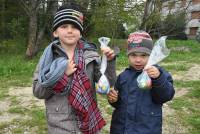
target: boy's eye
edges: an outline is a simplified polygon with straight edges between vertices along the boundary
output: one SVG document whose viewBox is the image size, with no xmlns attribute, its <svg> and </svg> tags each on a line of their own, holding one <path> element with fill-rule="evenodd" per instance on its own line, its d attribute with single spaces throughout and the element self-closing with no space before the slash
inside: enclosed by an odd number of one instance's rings
<svg viewBox="0 0 200 134">
<path fill-rule="evenodd" d="M 61 28 L 67 28 L 67 25 L 62 25 Z"/>
<path fill-rule="evenodd" d="M 147 57 L 148 55 L 144 53 L 136 53 L 138 54 L 134 53 L 132 53 L 129 55 L 135 57 L 136 56 Z"/>
<path fill-rule="evenodd" d="M 71 25 L 71 28 L 75 28 L 75 26 L 73 25 Z"/>
<path fill-rule="evenodd" d="M 140 55 L 143 57 L 144 57 L 148 56 L 145 54 Z"/>
<path fill-rule="evenodd" d="M 136 56 L 136 54 L 132 53 L 131 52 L 130 56 Z"/>
<path fill-rule="evenodd" d="M 60 28 L 70 28 L 74 29 L 76 27 L 74 25 L 70 24 L 65 24 L 60 26 L 62 27 Z"/>
</svg>

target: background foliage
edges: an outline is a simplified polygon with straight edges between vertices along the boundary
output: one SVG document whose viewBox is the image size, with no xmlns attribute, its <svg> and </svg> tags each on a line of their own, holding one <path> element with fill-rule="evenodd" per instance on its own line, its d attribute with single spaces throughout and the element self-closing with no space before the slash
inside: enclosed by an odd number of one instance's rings
<svg viewBox="0 0 200 134">
<path fill-rule="evenodd" d="M 128 34 L 134 31 L 139 30 L 144 30 L 150 33 L 153 37 L 157 38 L 163 35 L 167 35 L 172 37 L 176 37 L 186 39 L 184 32 L 185 26 L 187 22 L 185 22 L 185 13 L 181 12 L 169 15 L 165 17 L 161 16 L 162 2 L 158 0 L 153 1 L 147 0 L 148 1 L 128 0 L 83 0 L 85 1 L 79 0 L 21 0 L 17 1 L 9 0 L 0 0 L 0 41 L 9 40 L 18 40 L 23 39 L 26 43 L 26 47 L 25 54 L 27 58 L 33 58 L 39 51 L 42 47 L 43 40 L 48 40 L 49 43 L 52 38 L 52 20 L 57 8 L 61 5 L 67 3 L 75 2 L 79 4 L 85 16 L 84 20 L 84 31 L 83 35 L 86 39 L 91 40 L 94 38 L 97 38 L 101 36 L 107 36 L 113 39 L 122 39 L 127 38 Z M 112 42 L 112 46 L 114 46 L 116 42 Z"/>
</svg>

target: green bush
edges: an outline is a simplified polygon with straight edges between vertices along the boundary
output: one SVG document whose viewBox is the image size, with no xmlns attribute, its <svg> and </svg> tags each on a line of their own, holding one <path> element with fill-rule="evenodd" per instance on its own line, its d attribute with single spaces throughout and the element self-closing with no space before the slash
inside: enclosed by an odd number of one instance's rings
<svg viewBox="0 0 200 134">
<path fill-rule="evenodd" d="M 150 31 L 151 36 L 155 38 L 157 38 L 163 35 L 167 35 L 169 38 L 167 39 L 187 39 L 187 37 L 184 31 L 185 31 L 186 21 L 186 13 L 184 11 L 180 11 L 180 12 L 173 13 L 169 13 L 164 20 L 160 13 L 152 13 L 150 17 L 146 23 L 146 31 Z"/>
<path fill-rule="evenodd" d="M 21 17 L 19 18 L 13 18 L 9 24 L 8 22 L 8 26 L 10 34 L 13 39 L 24 38 L 22 37 L 27 37 L 27 32 L 28 30 L 27 25 L 26 18 Z"/>
<path fill-rule="evenodd" d="M 168 36 L 174 39 L 186 39 L 186 36 L 184 34 L 186 23 L 186 13 L 184 12 L 178 12 L 180 13 L 172 14 L 168 14 L 166 18 L 162 23 L 161 28 L 161 33 L 165 35 L 170 35 Z"/>
</svg>

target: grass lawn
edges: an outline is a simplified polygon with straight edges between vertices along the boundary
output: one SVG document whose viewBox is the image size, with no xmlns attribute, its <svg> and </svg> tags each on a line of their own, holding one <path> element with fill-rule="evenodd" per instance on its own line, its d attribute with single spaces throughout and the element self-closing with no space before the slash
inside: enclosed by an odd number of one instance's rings
<svg viewBox="0 0 200 134">
<path fill-rule="evenodd" d="M 38 56 L 31 60 L 24 59 L 25 49 L 24 41 L 5 41 L 0 43 L 0 108 L 0 133 L 12 133 L 19 134 L 27 132 L 32 134 L 39 133 L 44 134 L 47 130 L 46 126 L 45 113 L 43 105 L 38 105 L 38 100 L 32 96 L 32 92 L 30 88 L 28 92 L 24 92 L 23 88 L 24 88 L 31 87 L 32 78 L 32 75 L 39 58 Z M 200 134 L 200 62 L 200 44 L 195 41 L 190 40 L 186 41 L 168 40 L 167 45 L 171 51 L 170 55 L 160 64 L 173 75 L 176 92 L 176 95 L 172 102 L 167 103 L 166 111 L 168 112 L 164 118 L 164 134 L 171 134 L 175 133 L 188 134 Z M 98 95 L 99 105 L 103 113 L 103 116 L 107 119 L 108 125 L 103 130 L 103 134 L 109 134 L 109 124 L 113 108 L 108 104 L 105 96 Z M 122 50 L 117 59 L 117 68 L 118 72 L 122 71 L 128 64 L 125 50 Z M 118 45 L 122 48 L 124 47 L 120 44 L 125 44 L 125 40 L 114 40 L 114 44 Z"/>
</svg>

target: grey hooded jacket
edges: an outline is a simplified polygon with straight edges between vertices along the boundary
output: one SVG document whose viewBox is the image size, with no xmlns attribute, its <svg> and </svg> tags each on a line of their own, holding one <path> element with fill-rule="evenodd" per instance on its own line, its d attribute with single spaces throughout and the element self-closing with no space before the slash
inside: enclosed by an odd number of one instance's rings
<svg viewBox="0 0 200 134">
<path fill-rule="evenodd" d="M 46 115 L 48 126 L 48 133 L 51 134 L 81 134 L 81 133 L 77 126 L 77 121 L 73 110 L 69 104 L 68 105 L 67 95 L 58 95 L 53 93 L 52 90 L 53 89 L 43 88 L 38 81 L 38 65 L 34 73 L 33 84 L 33 92 L 34 96 L 40 99 L 44 99 L 45 101 L 46 111 Z M 84 51 L 84 56 L 87 74 L 90 79 L 90 80 L 94 90 L 95 88 L 94 86 L 96 81 L 97 83 L 98 81 L 101 76 L 100 67 L 100 57 L 97 52 L 92 49 L 89 49 Z M 115 60 L 111 60 L 113 61 L 108 61 L 107 69 L 106 71 L 106 75 L 110 83 L 110 86 L 113 86 L 116 79 L 115 64 Z M 94 94 L 94 97 L 96 97 L 96 94 Z"/>
</svg>

